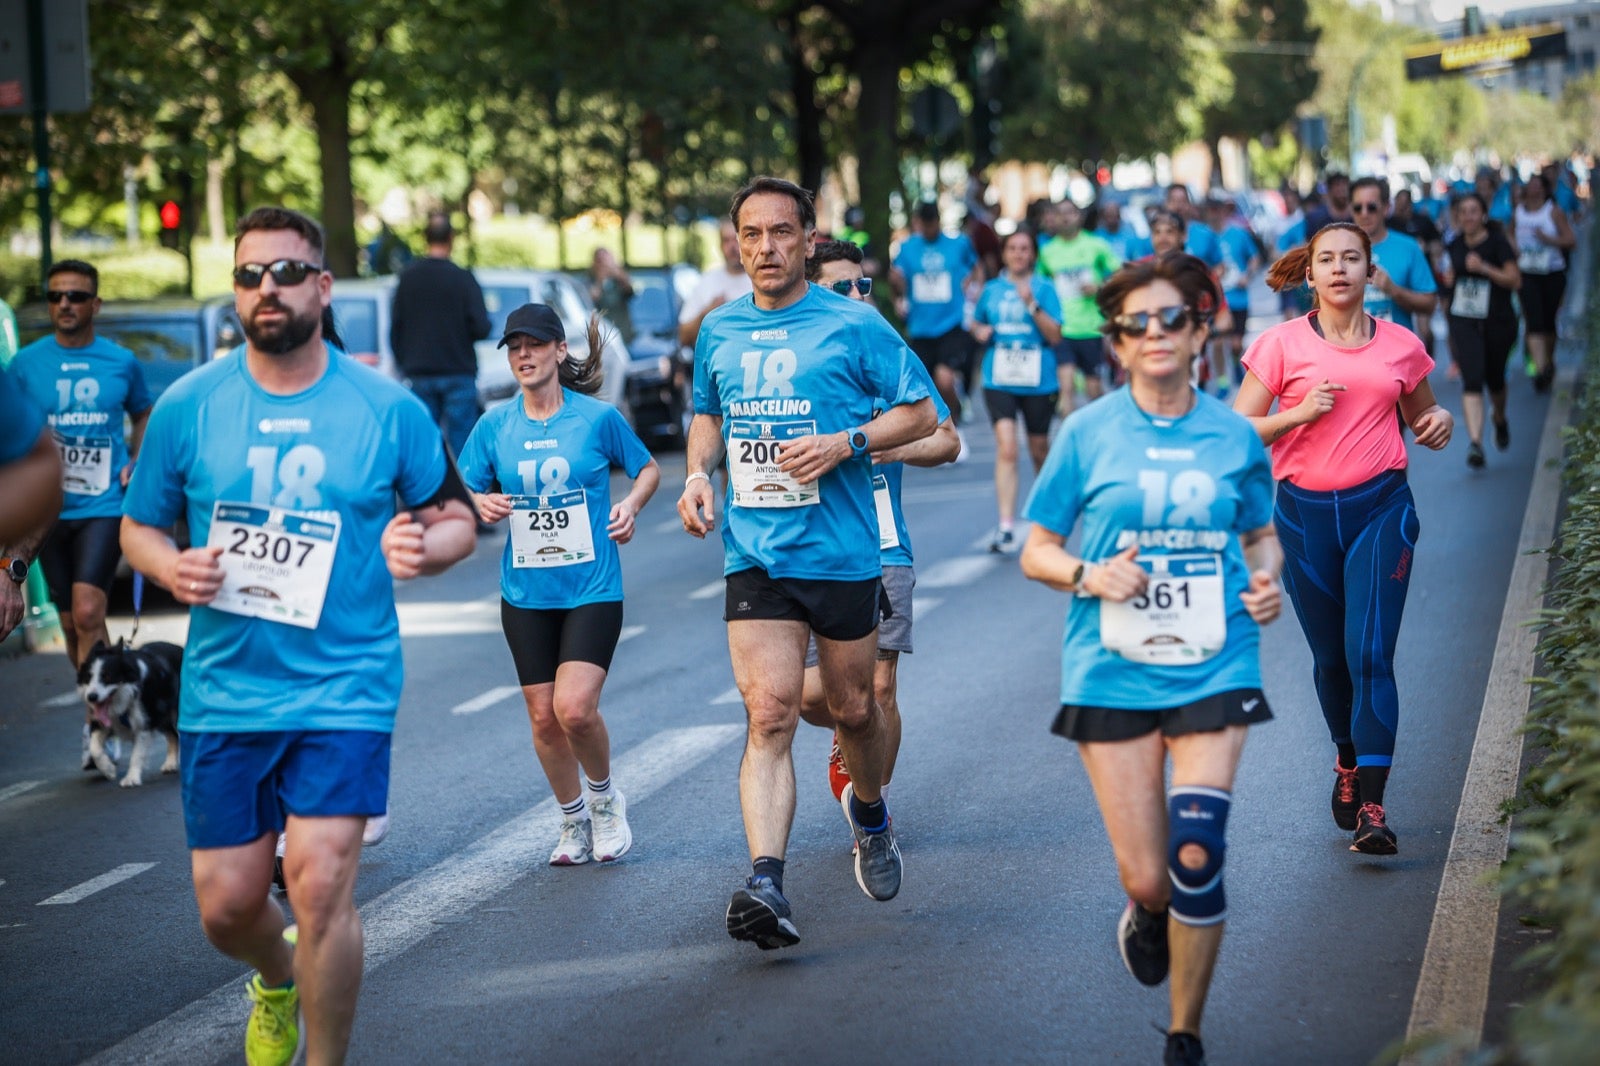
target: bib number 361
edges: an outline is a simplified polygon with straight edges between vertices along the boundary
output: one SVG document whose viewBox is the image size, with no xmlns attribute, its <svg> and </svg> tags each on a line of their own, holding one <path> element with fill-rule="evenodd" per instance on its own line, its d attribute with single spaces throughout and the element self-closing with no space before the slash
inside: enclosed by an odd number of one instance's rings
<svg viewBox="0 0 1600 1066">
<path fill-rule="evenodd" d="M 1220 651 L 1226 639 L 1222 556 L 1211 554 L 1147 556 L 1137 560 L 1150 576 L 1144 594 L 1121 603 L 1102 600 L 1100 606 L 1101 641 L 1104 647 L 1130 661 L 1163 665 L 1187 665 L 1207 661 Z"/>
</svg>

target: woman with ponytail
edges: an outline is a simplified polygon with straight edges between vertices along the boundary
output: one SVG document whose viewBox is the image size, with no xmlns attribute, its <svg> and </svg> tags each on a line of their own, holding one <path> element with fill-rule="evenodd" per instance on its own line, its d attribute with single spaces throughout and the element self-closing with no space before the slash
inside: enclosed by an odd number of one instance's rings
<svg viewBox="0 0 1600 1066">
<path fill-rule="evenodd" d="M 587 356 L 582 362 L 569 356 L 561 316 L 544 304 L 526 304 L 509 314 L 501 341 L 521 391 L 511 401 L 486 413 L 474 427 L 460 457 L 462 479 L 473 494 L 484 523 L 512 520 L 501 567 L 502 624 L 526 702 L 536 754 L 562 812 L 559 839 L 549 861 L 553 866 L 614 861 L 632 846 L 624 796 L 611 782 L 609 735 L 599 710 L 600 694 L 622 629 L 623 593 L 618 546 L 633 538 L 636 516 L 659 485 L 659 467 L 616 408 L 593 397 L 601 385 L 602 340 L 597 317 L 590 318 Z M 611 502 L 610 469 L 619 465 L 633 481 L 632 491 L 616 505 Z"/>
<path fill-rule="evenodd" d="M 1406 478 L 1407 454 L 1395 408 L 1421 445 L 1438 451 L 1449 443 L 1453 427 L 1452 417 L 1436 402 L 1427 377 L 1435 365 L 1414 333 L 1365 313 L 1362 300 L 1373 269 L 1369 237 L 1352 223 L 1335 222 L 1317 231 L 1309 244 L 1287 252 L 1270 270 L 1267 283 L 1278 291 L 1307 282 L 1315 303 L 1310 313 L 1268 329 L 1242 359 L 1247 374 L 1233 408 L 1251 421 L 1272 455 L 1274 475 L 1279 481 L 1274 520 L 1285 555 L 1284 582 L 1313 654 L 1315 687 L 1337 754 L 1331 812 L 1339 828 L 1354 831 L 1351 851 L 1394 855 L 1398 840 L 1388 825 L 1383 799 L 1394 752 L 1399 703 L 1392 664 L 1420 526 Z"/>
</svg>

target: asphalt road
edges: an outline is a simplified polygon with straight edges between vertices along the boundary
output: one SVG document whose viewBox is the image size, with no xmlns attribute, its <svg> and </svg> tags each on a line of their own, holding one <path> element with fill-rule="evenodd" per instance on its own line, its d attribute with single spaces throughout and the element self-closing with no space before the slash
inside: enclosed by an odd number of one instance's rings
<svg viewBox="0 0 1600 1066">
<path fill-rule="evenodd" d="M 394 745 L 390 838 L 364 854 L 358 893 L 367 929 L 368 966 L 352 1047 L 352 1062 L 1156 1062 L 1168 993 L 1141 987 L 1123 970 L 1112 937 L 1123 899 L 1087 780 L 1070 745 L 1052 736 L 1064 597 L 1023 579 L 1013 557 L 990 556 L 992 439 L 974 424 L 968 463 L 906 474 L 906 503 L 918 561 L 916 653 L 901 664 L 905 740 L 890 800 L 906 861 L 905 889 L 891 903 L 872 903 L 853 882 L 847 829 L 825 786 L 826 734 L 803 727 L 795 747 L 801 793 L 785 880 L 802 943 L 771 954 L 726 937 L 722 910 L 748 871 L 735 785 L 743 731 L 720 619 L 720 547 L 684 536 L 673 510 L 683 457 L 663 455 L 663 487 L 624 553 L 627 627 L 602 702 L 635 835 L 635 849 L 614 867 L 548 868 L 556 825 L 497 620 L 498 535 L 453 572 L 400 587 L 407 679 Z M 1313 694 L 1308 650 L 1291 614 L 1267 630 L 1261 658 L 1277 720 L 1252 732 L 1237 783 L 1227 868 L 1230 920 L 1203 1033 L 1213 1063 L 1366 1063 L 1404 1032 L 1489 667 L 1546 404 L 1518 376 L 1511 395 L 1512 447 L 1477 474 L 1466 469 L 1464 433 L 1442 454 L 1414 449 L 1411 479 L 1423 526 L 1398 660 L 1403 716 L 1388 806 L 1402 851 L 1387 860 L 1353 854 L 1327 813 L 1332 751 Z M 244 968 L 214 952 L 199 933 L 174 778 L 150 772 L 142 789 L 126 790 L 77 769 L 80 712 L 63 655 L 47 652 L 0 664 L 0 1057 L 21 1063 L 239 1061 Z M 141 639 L 181 639 L 184 616 L 159 601 L 147 606 Z M 1459 412 L 1459 388 L 1439 370 L 1433 380 L 1442 402 Z"/>
</svg>

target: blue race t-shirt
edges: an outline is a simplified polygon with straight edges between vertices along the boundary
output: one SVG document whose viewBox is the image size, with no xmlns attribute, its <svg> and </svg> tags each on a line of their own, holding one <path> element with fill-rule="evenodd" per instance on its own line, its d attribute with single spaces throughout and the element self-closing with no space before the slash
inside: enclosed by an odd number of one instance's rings
<svg viewBox="0 0 1600 1066">
<path fill-rule="evenodd" d="M 1003 275 L 986 283 L 975 308 L 974 321 L 994 326 L 995 333 L 984 354 L 982 373 L 983 387 L 1020 395 L 1047 395 L 1059 391 L 1055 346 L 1047 344 L 1010 280 Z M 1060 323 L 1062 315 L 1059 299 L 1051 280 L 1036 274 L 1031 283 L 1033 298 L 1048 317 Z"/>
<path fill-rule="evenodd" d="M 908 301 L 907 334 L 915 338 L 939 337 L 962 325 L 964 309 L 963 282 L 977 264 L 978 258 L 972 242 L 963 234 L 954 236 L 942 234 L 932 243 L 916 233 L 901 242 L 895 266 L 905 275 Z"/>
<path fill-rule="evenodd" d="M 82 348 L 66 348 L 50 334 L 21 349 L 11 367 L 34 402 L 45 411 L 62 454 L 64 498 L 61 519 L 115 517 L 121 514 L 123 493 L 119 474 L 129 460 L 123 416 L 143 414 L 153 403 L 138 361 L 130 350 L 99 336 Z"/>
<path fill-rule="evenodd" d="M 1218 237 L 1224 256 L 1224 295 L 1230 309 L 1237 313 L 1247 312 L 1249 303 L 1247 273 L 1251 261 L 1259 254 L 1254 240 L 1245 228 L 1229 224 Z"/>
<path fill-rule="evenodd" d="M 501 590 L 506 602 L 524 609 L 568 609 L 590 603 L 619 601 L 624 597 L 618 547 L 607 532 L 611 507 L 610 470 L 614 463 L 634 478 L 652 460 L 649 452 L 613 405 L 563 387 L 563 404 L 547 423 L 529 417 L 519 395 L 483 415 L 472 430 L 459 460 L 463 481 L 473 492 L 484 493 L 497 481 L 505 494 L 526 497 L 527 513 L 511 517 L 557 535 L 544 548 L 552 565 L 538 565 L 531 556 L 519 567 L 514 535 L 507 538 L 501 564 Z M 588 516 L 582 532 L 564 525 L 584 510 Z"/>
<path fill-rule="evenodd" d="M 217 502 L 304 513 L 324 526 L 339 525 L 322 611 L 314 629 L 197 606 L 192 608 L 183 668 L 180 718 L 185 731 L 392 730 L 401 690 L 402 659 L 392 580 L 380 551 L 380 535 L 396 513 L 395 496 L 410 507 L 430 500 L 445 480 L 446 460 L 440 433 L 423 404 L 397 382 L 330 348 L 328 370 L 316 384 L 295 395 L 272 395 L 255 384 L 241 348 L 180 378 L 157 402 L 125 503 L 127 517 L 160 528 L 186 517 L 193 545 L 207 544 Z"/>
<path fill-rule="evenodd" d="M 1082 518 L 1081 556 L 1098 563 L 1137 541 L 1141 560 L 1154 556 L 1221 557 L 1226 635 L 1221 651 L 1205 661 L 1175 665 L 1134 662 L 1102 646 L 1100 600 L 1093 598 L 1071 598 L 1063 644 L 1061 703 L 1135 710 L 1164 710 L 1227 691 L 1260 687 L 1259 630 L 1238 597 L 1249 585 L 1239 534 L 1271 523 L 1274 486 L 1267 454 L 1251 424 L 1217 399 L 1200 393 L 1191 412 L 1177 419 L 1154 417 L 1139 409 L 1126 386 L 1070 415 L 1058 433 L 1024 509 L 1026 518 L 1066 538 Z"/>
<path fill-rule="evenodd" d="M 847 581 L 867 580 L 881 573 L 870 457 L 850 458 L 812 484 L 795 486 L 775 467 L 782 441 L 806 435 L 846 432 L 870 421 L 876 411 L 920 401 L 931 394 L 922 364 L 875 308 L 811 284 L 801 300 L 776 312 L 758 309 L 750 295 L 721 306 L 707 316 L 695 347 L 694 411 L 720 418 L 730 474 L 729 494 L 723 510 L 724 574 L 760 567 L 773 577 Z"/>
<path fill-rule="evenodd" d="M 1094 235 L 1099 237 L 1108 243 L 1123 263 L 1130 263 L 1153 254 L 1153 247 L 1148 237 L 1143 237 L 1134 232 L 1130 226 L 1125 224 L 1114 234 L 1102 228 L 1092 231 Z"/>
<path fill-rule="evenodd" d="M 888 463 L 873 466 L 874 497 L 879 521 L 881 560 L 883 566 L 914 566 L 912 546 L 904 515 L 901 496 L 905 463 Z M 940 396 L 929 383 L 930 393 L 934 406 L 937 423 L 941 425 L 950 417 L 950 412 Z M 884 510 L 885 502 L 888 509 L 886 517 Z M 888 536 L 892 526 L 893 536 Z"/>
<path fill-rule="evenodd" d="M 1419 243 L 1408 235 L 1389 229 L 1385 239 L 1372 245 L 1373 262 L 1382 267 L 1399 286 L 1416 292 L 1432 294 L 1436 292 L 1436 283 L 1425 252 Z M 1413 317 L 1410 312 L 1398 306 L 1374 284 L 1370 280 L 1365 290 L 1364 309 L 1374 317 L 1386 319 L 1409 330 L 1414 330 Z"/>
<path fill-rule="evenodd" d="M 4 367 L 0 367 L 0 465 L 16 461 L 31 452 L 45 423 L 44 414 L 26 393 L 14 374 Z"/>
<path fill-rule="evenodd" d="M 1222 265 L 1224 256 L 1222 244 L 1216 234 L 1203 223 L 1191 222 L 1186 229 L 1185 250 L 1205 262 L 1207 266 L 1214 269 Z"/>
</svg>

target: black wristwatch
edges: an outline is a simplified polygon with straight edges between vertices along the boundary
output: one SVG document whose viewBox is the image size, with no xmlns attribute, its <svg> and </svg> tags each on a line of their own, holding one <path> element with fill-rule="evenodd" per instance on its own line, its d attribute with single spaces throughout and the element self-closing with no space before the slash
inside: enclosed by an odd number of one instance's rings
<svg viewBox="0 0 1600 1066">
<path fill-rule="evenodd" d="M 869 453 L 869 441 L 864 431 L 858 428 L 850 433 L 849 442 L 852 449 L 853 456 L 857 458 L 863 457 Z"/>
<path fill-rule="evenodd" d="M 0 567 L 4 568 L 5 573 L 16 585 L 21 585 L 26 582 L 29 569 L 29 565 L 27 561 L 18 557 L 0 558 Z"/>
</svg>

